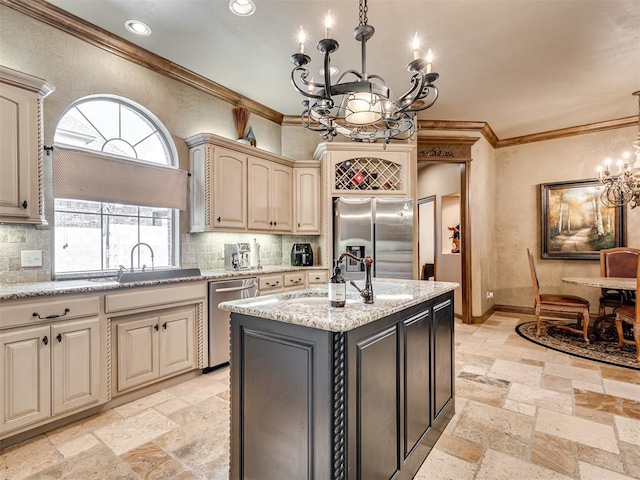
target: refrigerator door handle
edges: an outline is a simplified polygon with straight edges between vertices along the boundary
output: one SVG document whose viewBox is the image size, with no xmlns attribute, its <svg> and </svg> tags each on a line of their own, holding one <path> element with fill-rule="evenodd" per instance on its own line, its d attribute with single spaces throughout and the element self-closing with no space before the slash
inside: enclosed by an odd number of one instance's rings
<svg viewBox="0 0 640 480">
<path fill-rule="evenodd" d="M 372 275 L 374 278 L 377 276 L 376 267 L 376 246 L 377 242 L 376 229 L 376 225 L 375 220 L 372 224 L 372 236 L 373 240 L 372 245 L 372 256 L 373 260 L 372 269 Z"/>
</svg>

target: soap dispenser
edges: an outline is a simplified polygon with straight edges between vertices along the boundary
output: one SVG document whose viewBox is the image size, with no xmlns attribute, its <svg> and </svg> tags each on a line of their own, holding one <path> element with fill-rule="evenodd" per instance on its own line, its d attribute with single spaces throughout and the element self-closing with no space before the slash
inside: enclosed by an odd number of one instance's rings
<svg viewBox="0 0 640 480">
<path fill-rule="evenodd" d="M 328 295 L 331 307 L 344 307 L 346 304 L 346 284 L 344 279 L 341 274 L 341 269 L 339 261 L 334 261 L 333 274 L 328 283 Z"/>
</svg>

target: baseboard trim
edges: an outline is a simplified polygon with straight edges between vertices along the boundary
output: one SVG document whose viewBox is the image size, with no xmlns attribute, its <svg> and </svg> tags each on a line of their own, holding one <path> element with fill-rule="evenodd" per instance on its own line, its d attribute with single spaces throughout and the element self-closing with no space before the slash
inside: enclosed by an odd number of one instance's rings
<svg viewBox="0 0 640 480">
<path fill-rule="evenodd" d="M 470 324 L 481 324 L 485 322 L 496 310 L 495 305 L 482 315 L 480 316 L 471 316 L 469 323 Z"/>
<path fill-rule="evenodd" d="M 504 305 L 494 305 L 493 310 L 497 312 L 513 313 L 515 314 L 535 316 L 535 312 L 533 307 L 524 307 Z M 553 314 L 545 314 L 545 311 L 543 311 L 541 316 L 546 317 L 568 319 L 576 319 L 577 315 L 575 314 L 567 314 L 559 312 L 553 312 Z M 595 320 L 600 316 L 597 314 L 590 313 L 590 320 Z"/>
</svg>

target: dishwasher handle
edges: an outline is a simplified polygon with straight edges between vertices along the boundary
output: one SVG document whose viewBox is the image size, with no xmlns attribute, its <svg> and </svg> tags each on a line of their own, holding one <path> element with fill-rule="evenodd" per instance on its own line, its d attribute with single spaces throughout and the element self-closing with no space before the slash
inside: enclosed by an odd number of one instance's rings
<svg viewBox="0 0 640 480">
<path fill-rule="evenodd" d="M 246 290 L 252 289 L 257 287 L 254 285 L 249 285 L 247 286 L 237 287 L 223 288 L 215 289 L 214 292 L 217 293 L 232 292 Z"/>
</svg>

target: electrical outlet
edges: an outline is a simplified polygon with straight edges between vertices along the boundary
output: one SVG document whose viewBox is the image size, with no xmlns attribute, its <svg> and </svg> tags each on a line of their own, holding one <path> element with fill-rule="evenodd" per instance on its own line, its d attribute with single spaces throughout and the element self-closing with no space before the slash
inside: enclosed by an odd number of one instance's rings
<svg viewBox="0 0 640 480">
<path fill-rule="evenodd" d="M 21 267 L 42 267 L 43 263 L 42 258 L 42 250 L 23 250 L 21 253 Z"/>
<path fill-rule="evenodd" d="M 486 299 L 492 299 L 494 295 L 492 291 L 487 291 L 486 294 Z"/>
</svg>

